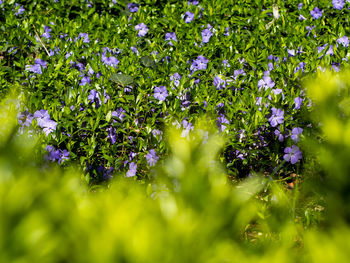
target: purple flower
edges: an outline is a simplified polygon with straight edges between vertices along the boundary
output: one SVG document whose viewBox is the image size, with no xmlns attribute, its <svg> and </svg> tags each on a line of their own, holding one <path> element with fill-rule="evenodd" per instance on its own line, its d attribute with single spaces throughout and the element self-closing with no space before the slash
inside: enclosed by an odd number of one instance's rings
<svg viewBox="0 0 350 263">
<path fill-rule="evenodd" d="M 310 13 L 312 16 L 314 20 L 322 17 L 322 12 L 324 12 L 317 7 L 316 7 L 311 11 L 310 12 Z"/>
<path fill-rule="evenodd" d="M 326 51 L 326 55 L 334 55 L 334 46 L 332 45 L 331 44 L 327 52 Z"/>
<path fill-rule="evenodd" d="M 194 18 L 194 14 L 189 11 L 187 11 L 183 16 L 183 18 L 185 22 L 185 23 L 189 23 L 192 22 L 193 18 Z"/>
<path fill-rule="evenodd" d="M 207 27 L 207 29 L 205 29 L 201 32 L 202 38 L 202 43 L 208 43 L 210 39 L 213 34 L 211 31 L 211 29 L 210 31 Z"/>
<path fill-rule="evenodd" d="M 295 106 L 294 109 L 300 109 L 300 108 L 302 104 L 303 99 L 299 97 L 298 97 L 294 99 Z"/>
<path fill-rule="evenodd" d="M 275 130 L 274 133 L 280 142 L 283 142 L 284 141 L 284 137 L 282 133 L 280 132 L 279 128 Z"/>
<path fill-rule="evenodd" d="M 171 40 L 174 40 L 172 41 L 177 42 L 177 40 L 175 32 L 171 32 L 173 33 L 166 33 L 165 36 L 165 40 L 169 42 L 167 43 L 172 46 L 173 46 L 173 44 Z"/>
<path fill-rule="evenodd" d="M 226 87 L 226 82 L 224 79 L 223 80 L 221 75 L 216 75 L 214 78 L 214 79 L 213 83 L 215 87 L 219 90 L 221 90 L 221 89 Z"/>
<path fill-rule="evenodd" d="M 49 115 L 47 110 L 39 110 L 34 113 L 34 119 L 35 117 L 37 121 L 37 125 L 41 127 L 42 129 L 44 126 L 44 124 L 46 120 L 50 120 L 50 115 Z"/>
<path fill-rule="evenodd" d="M 146 27 L 148 26 L 143 23 L 141 23 L 135 26 L 135 30 L 138 31 L 138 37 L 142 37 L 146 35 L 149 29 Z"/>
<path fill-rule="evenodd" d="M 101 101 L 99 95 L 99 93 L 94 89 L 92 90 L 91 90 L 89 95 L 88 97 L 88 101 L 89 99 L 90 103 L 94 103 L 95 101 L 95 105 L 97 109 L 101 104 Z"/>
<path fill-rule="evenodd" d="M 276 85 L 275 84 L 269 76 L 264 76 L 263 79 L 259 80 L 258 82 L 259 92 L 261 89 L 261 87 L 264 87 L 265 89 L 266 90 L 270 88 L 272 88 Z"/>
<path fill-rule="evenodd" d="M 198 5 L 199 3 L 199 1 L 197 0 L 188 0 L 188 5 L 192 5 L 190 4 L 194 5 Z"/>
<path fill-rule="evenodd" d="M 199 70 L 206 70 L 208 61 L 209 61 L 208 59 L 201 55 L 196 58 L 198 59 L 195 59 L 191 65 L 191 68 L 190 69 L 194 71 Z"/>
<path fill-rule="evenodd" d="M 22 5 L 21 5 L 15 13 L 16 16 L 23 14 L 25 10 Z M 16 10 L 19 5 L 18 3 L 17 3 L 16 2 L 14 7 Z"/>
<path fill-rule="evenodd" d="M 31 125 L 32 121 L 34 118 L 33 114 L 29 113 L 28 111 L 24 111 L 24 112 L 18 114 L 17 116 L 18 122 L 20 125 L 29 127 Z"/>
<path fill-rule="evenodd" d="M 224 59 L 222 63 L 222 64 L 225 69 L 230 68 L 230 65 L 226 59 Z"/>
<path fill-rule="evenodd" d="M 27 65 L 25 66 L 25 70 L 28 71 L 38 74 L 42 74 L 42 67 L 45 68 L 47 67 L 47 62 L 43 60 L 39 59 L 36 59 L 34 65 Z"/>
<path fill-rule="evenodd" d="M 114 144 L 116 141 L 117 136 L 116 133 L 116 129 L 114 127 L 110 127 L 108 128 L 107 129 L 107 134 L 108 134 L 107 138 L 110 139 L 112 144 Z"/>
<path fill-rule="evenodd" d="M 112 56 L 108 57 L 106 55 L 102 54 L 101 62 L 102 61 L 105 65 L 114 66 L 112 67 L 117 68 L 117 66 L 119 62 L 119 61 L 116 57 Z"/>
<path fill-rule="evenodd" d="M 224 31 L 224 36 L 229 36 L 230 34 L 229 29 L 230 31 L 230 27 L 226 27 Z"/>
<path fill-rule="evenodd" d="M 133 163 L 135 162 L 130 162 L 132 163 L 129 163 L 129 169 L 126 174 L 126 177 L 132 177 L 136 175 L 137 169 L 137 164 Z"/>
<path fill-rule="evenodd" d="M 294 72 L 295 73 L 299 71 L 301 68 L 303 73 L 304 72 L 305 66 L 306 65 L 305 62 L 301 62 L 300 61 L 299 66 L 297 66 Z"/>
<path fill-rule="evenodd" d="M 82 38 L 83 38 L 83 43 L 89 43 L 90 42 L 89 38 L 88 33 L 79 33 L 78 38 L 75 40 Z"/>
<path fill-rule="evenodd" d="M 181 78 L 181 74 L 180 76 L 177 72 L 175 73 L 171 76 L 170 75 L 170 80 L 173 81 L 174 85 L 177 87 L 179 86 Z"/>
<path fill-rule="evenodd" d="M 288 147 L 284 149 L 284 153 L 285 153 L 284 157 L 283 157 L 285 161 L 290 162 L 293 164 L 297 163 L 299 159 L 303 158 L 302 157 L 302 154 L 300 150 L 297 146 L 293 145 L 292 147 Z"/>
<path fill-rule="evenodd" d="M 344 47 L 348 47 L 349 45 L 349 38 L 346 36 L 344 36 L 342 37 L 338 39 L 337 38 L 337 43 L 343 45 Z"/>
<path fill-rule="evenodd" d="M 289 50 L 291 49 L 287 49 L 287 52 L 290 57 L 293 56 L 295 56 L 295 50 L 293 49 Z"/>
<path fill-rule="evenodd" d="M 45 151 L 48 151 L 48 153 L 45 157 L 45 159 L 49 161 L 53 161 L 53 162 L 60 159 L 61 154 L 59 149 L 57 150 L 52 146 L 51 145 L 47 145 L 45 148 Z"/>
<path fill-rule="evenodd" d="M 45 119 L 42 124 L 43 125 L 42 127 L 44 132 L 46 136 L 52 132 L 56 130 L 57 122 L 54 121 L 50 119 Z"/>
<path fill-rule="evenodd" d="M 218 125 L 220 131 L 223 132 L 227 127 L 227 126 L 223 124 L 230 124 L 230 123 L 224 115 L 220 115 L 222 116 L 218 117 L 217 125 Z"/>
<path fill-rule="evenodd" d="M 340 70 L 340 64 L 335 62 L 332 63 L 332 68 L 335 72 L 339 72 Z"/>
<path fill-rule="evenodd" d="M 48 26 L 44 25 L 44 33 L 40 36 L 43 37 L 48 39 L 51 38 L 51 34 L 49 33 L 53 30 Z"/>
<path fill-rule="evenodd" d="M 280 109 L 277 109 L 273 107 L 271 110 L 272 110 L 272 115 L 269 119 L 270 124 L 272 127 L 276 127 L 278 124 L 282 124 L 284 121 L 284 111 Z"/>
<path fill-rule="evenodd" d="M 150 166 L 154 166 L 158 160 L 159 158 L 156 154 L 155 150 L 154 149 L 150 149 L 152 150 L 149 150 L 149 152 L 145 157 L 147 161 L 147 164 Z"/>
<path fill-rule="evenodd" d="M 191 122 L 189 122 L 186 118 L 184 119 L 183 119 L 182 123 L 183 129 L 181 135 L 181 137 L 187 137 L 189 136 L 189 132 L 194 129 L 194 127 Z"/>
<path fill-rule="evenodd" d="M 139 53 L 139 52 L 136 47 L 132 46 L 131 48 L 132 52 L 136 54 L 138 57 Z"/>
<path fill-rule="evenodd" d="M 64 151 L 60 150 L 60 154 L 58 162 L 60 165 L 64 162 L 70 158 L 68 158 L 69 154 L 69 151 L 65 149 L 63 150 Z"/>
<path fill-rule="evenodd" d="M 125 114 L 122 114 L 126 111 L 122 108 L 118 108 L 117 111 L 113 111 L 112 113 L 112 117 L 117 118 L 119 118 L 122 122 L 125 117 Z"/>
<path fill-rule="evenodd" d="M 91 81 L 90 77 L 87 76 L 83 76 L 83 77 L 80 82 L 79 85 L 82 86 L 86 86 L 84 85 L 88 84 L 90 85 L 91 83 Z"/>
<path fill-rule="evenodd" d="M 344 0 L 333 0 L 332 2 L 334 10 L 335 9 L 342 10 L 345 4 Z"/>
<path fill-rule="evenodd" d="M 128 8 L 131 13 L 135 13 L 136 12 L 139 10 L 139 4 L 135 3 L 129 3 L 128 6 Z"/>
<path fill-rule="evenodd" d="M 165 86 L 163 86 L 157 87 L 156 85 L 154 92 L 154 97 L 159 100 L 161 101 L 165 101 L 167 96 L 168 96 L 168 94 L 167 90 Z"/>
<path fill-rule="evenodd" d="M 299 140 L 299 138 L 303 131 L 303 129 L 299 127 L 295 127 L 297 128 L 293 128 L 292 131 L 291 136 L 291 138 L 296 144 Z"/>
<path fill-rule="evenodd" d="M 298 10 L 301 10 L 302 9 L 303 3 L 299 3 L 298 6 Z"/>
</svg>

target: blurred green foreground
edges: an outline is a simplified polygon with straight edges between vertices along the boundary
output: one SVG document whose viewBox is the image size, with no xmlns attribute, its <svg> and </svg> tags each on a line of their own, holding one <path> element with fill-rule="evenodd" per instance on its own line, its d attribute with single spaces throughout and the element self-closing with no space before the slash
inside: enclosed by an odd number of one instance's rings
<svg viewBox="0 0 350 263">
<path fill-rule="evenodd" d="M 321 137 L 305 141 L 305 148 L 315 155 L 319 164 L 323 182 L 319 187 L 324 195 L 326 206 L 323 223 L 314 227 L 307 227 L 301 217 L 308 219 L 309 210 L 300 211 L 302 202 L 304 188 L 286 191 L 279 183 L 255 176 L 239 184 L 231 184 L 215 160 L 224 140 L 216 134 L 198 129 L 189 140 L 181 137 L 175 131 L 171 131 L 168 140 L 172 146 L 172 154 L 160 167 L 153 171 L 152 183 L 144 184 L 129 179 L 114 181 L 109 189 L 101 191 L 90 191 L 83 185 L 78 171 L 64 170 L 49 166 L 38 166 L 33 156 L 38 146 L 35 136 L 24 132 L 22 136 L 16 133 L 16 100 L 6 99 L 1 104 L 0 115 L 0 262 L 152 262 L 350 262 L 350 230 L 349 226 L 350 212 L 350 161 L 350 103 L 349 88 L 350 78 L 348 72 L 337 76 L 325 74 L 316 81 L 310 82 L 308 92 L 314 103 L 314 123 L 320 123 Z"/>
</svg>

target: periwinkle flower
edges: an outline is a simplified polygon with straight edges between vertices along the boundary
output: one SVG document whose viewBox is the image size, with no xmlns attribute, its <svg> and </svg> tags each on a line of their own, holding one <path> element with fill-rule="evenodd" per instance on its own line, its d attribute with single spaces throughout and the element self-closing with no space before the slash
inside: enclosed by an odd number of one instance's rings
<svg viewBox="0 0 350 263">
<path fill-rule="evenodd" d="M 147 164 L 151 167 L 155 165 L 159 159 L 159 158 L 156 153 L 154 149 L 150 149 L 152 150 L 149 150 L 149 152 L 145 157 L 147 161 Z"/>
<path fill-rule="evenodd" d="M 15 13 L 16 16 L 23 14 L 25 10 L 23 6 L 21 5 Z M 19 5 L 18 3 L 17 3 L 16 2 L 14 7 L 16 10 Z"/>
<path fill-rule="evenodd" d="M 188 5 L 198 5 L 199 3 L 199 1 L 197 0 L 188 0 Z"/>
<path fill-rule="evenodd" d="M 192 62 L 191 67 L 190 69 L 194 71 L 199 70 L 206 70 L 207 66 L 207 64 L 209 61 L 208 59 L 201 55 L 200 55 Z"/>
<path fill-rule="evenodd" d="M 112 67 L 117 68 L 117 66 L 119 62 L 119 61 L 116 57 L 112 56 L 108 57 L 106 55 L 102 54 L 101 62 L 102 61 L 105 65 L 114 66 Z"/>
<path fill-rule="evenodd" d="M 83 43 L 89 43 L 90 41 L 88 34 L 89 33 L 79 33 L 78 38 L 79 39 L 83 38 L 81 39 L 83 39 Z"/>
<path fill-rule="evenodd" d="M 224 115 L 220 115 L 222 116 L 218 117 L 217 125 L 218 125 L 220 131 L 223 132 L 227 127 L 227 126 L 223 124 L 225 124 L 229 125 L 230 123 Z"/>
<path fill-rule="evenodd" d="M 180 83 L 181 77 L 181 75 L 176 72 L 177 73 L 174 73 L 171 77 L 170 75 L 170 80 L 173 82 L 176 87 L 178 87 Z"/>
<path fill-rule="evenodd" d="M 165 86 L 163 86 L 157 87 L 156 85 L 154 92 L 154 97 L 159 100 L 162 101 L 166 101 L 166 96 L 167 98 L 168 94 L 167 90 Z"/>
<path fill-rule="evenodd" d="M 107 132 L 108 136 L 107 137 L 111 142 L 111 144 L 114 144 L 116 141 L 117 137 L 116 133 L 116 129 L 115 128 L 111 126 L 112 127 L 107 128 Z"/>
<path fill-rule="evenodd" d="M 291 57 L 293 56 L 294 57 L 296 52 L 295 51 L 294 49 L 287 49 L 287 52 L 290 58 Z"/>
<path fill-rule="evenodd" d="M 334 55 L 334 46 L 332 45 L 331 44 L 327 52 L 326 51 L 326 55 Z"/>
<path fill-rule="evenodd" d="M 139 9 L 139 4 L 135 3 L 129 3 L 128 6 L 129 11 L 132 13 L 136 13 Z"/>
<path fill-rule="evenodd" d="M 137 25 L 136 24 L 135 29 L 138 33 L 138 35 L 137 33 L 138 37 L 142 37 L 146 35 L 149 29 L 148 28 L 146 24 L 142 23 L 141 23 Z"/>
<path fill-rule="evenodd" d="M 167 43 L 171 46 L 173 46 L 173 44 L 171 40 L 174 40 L 172 41 L 177 42 L 177 40 L 175 32 L 169 32 L 171 33 L 166 33 L 165 36 L 165 40 L 169 42 Z"/>
<path fill-rule="evenodd" d="M 126 174 L 126 177 L 132 177 L 136 175 L 137 169 L 137 164 L 133 163 L 135 162 L 130 162 L 132 163 L 129 163 L 129 169 Z"/>
<path fill-rule="evenodd" d="M 283 142 L 284 141 L 284 137 L 282 133 L 280 132 L 279 128 L 275 130 L 274 133 L 280 142 Z"/>
<path fill-rule="evenodd" d="M 334 0 L 332 1 L 333 7 L 333 8 L 338 10 L 342 10 L 345 4 L 344 0 Z"/>
<path fill-rule="evenodd" d="M 43 127 L 42 127 L 44 132 L 46 136 L 56 130 L 57 124 L 58 123 L 50 119 L 48 120 L 44 120 L 43 123 Z"/>
<path fill-rule="evenodd" d="M 259 80 L 258 82 L 259 92 L 261 89 L 261 87 L 265 88 L 265 90 L 270 89 L 268 88 L 272 88 L 276 85 L 275 84 L 269 76 L 264 76 L 263 79 Z"/>
<path fill-rule="evenodd" d="M 186 138 L 184 137 L 188 138 L 190 131 L 194 129 L 194 127 L 191 122 L 189 122 L 186 118 L 184 119 L 183 119 L 182 123 L 183 129 L 181 135 L 181 137 Z"/>
<path fill-rule="evenodd" d="M 46 160 L 54 162 L 55 161 L 59 160 L 61 155 L 60 150 L 58 149 L 56 150 L 53 146 L 49 145 L 48 144 L 45 148 L 45 151 L 49 152 L 48 153 L 45 157 Z"/>
<path fill-rule="evenodd" d="M 310 12 L 310 13 L 315 21 L 315 19 L 318 19 L 322 17 L 322 12 L 324 12 L 317 7 L 316 7 L 311 11 Z"/>
<path fill-rule="evenodd" d="M 25 70 L 31 72 L 38 74 L 42 74 L 42 68 L 46 68 L 47 66 L 47 62 L 43 60 L 39 59 L 36 59 L 34 65 L 27 65 L 25 66 Z"/>
<path fill-rule="evenodd" d="M 299 138 L 303 131 L 303 129 L 299 127 L 296 127 L 292 129 L 291 136 L 291 138 L 296 144 L 299 140 Z"/>
<path fill-rule="evenodd" d="M 29 127 L 32 123 L 32 121 L 34 118 L 33 114 L 29 113 L 27 110 L 23 112 L 18 114 L 17 116 L 18 122 L 20 125 Z"/>
<path fill-rule="evenodd" d="M 222 64 L 225 70 L 226 69 L 231 67 L 227 60 L 225 58 L 222 63 Z"/>
<path fill-rule="evenodd" d="M 44 127 L 44 123 L 48 120 L 50 120 L 50 115 L 49 115 L 47 110 L 39 110 L 34 113 L 34 119 L 35 117 L 37 121 L 37 125 L 41 127 L 42 128 Z"/>
<path fill-rule="evenodd" d="M 139 54 L 139 52 L 137 48 L 133 46 L 131 48 L 132 52 L 138 56 Z"/>
<path fill-rule="evenodd" d="M 302 9 L 303 3 L 299 3 L 298 6 L 298 10 L 301 10 Z"/>
<path fill-rule="evenodd" d="M 215 87 L 219 90 L 222 90 L 220 89 L 225 88 L 227 83 L 225 79 L 224 81 L 224 77 L 220 75 L 216 75 L 214 78 L 214 79 L 213 83 Z"/>
<path fill-rule="evenodd" d="M 229 36 L 230 35 L 230 31 L 229 33 L 230 28 L 228 27 L 226 27 L 224 31 L 224 36 Z"/>
<path fill-rule="evenodd" d="M 202 43 L 208 43 L 210 39 L 213 34 L 210 29 L 206 28 L 208 29 L 204 29 L 201 33 L 202 39 Z"/>
<path fill-rule="evenodd" d="M 300 150 L 297 146 L 293 145 L 292 147 L 287 147 L 284 149 L 284 153 L 285 153 L 283 157 L 285 161 L 290 162 L 292 163 L 290 164 L 294 164 L 296 163 L 302 158 L 302 154 Z"/>
<path fill-rule="evenodd" d="M 349 45 L 349 38 L 347 36 L 343 36 L 343 37 L 337 39 L 337 43 L 343 45 L 344 47 L 348 47 Z"/>
<path fill-rule="evenodd" d="M 60 150 L 59 154 L 60 152 L 60 155 L 58 161 L 58 162 L 60 165 L 64 162 L 69 159 L 69 151 L 65 149 L 64 150 Z"/>
<path fill-rule="evenodd" d="M 271 110 L 272 110 L 272 115 L 269 119 L 270 124 L 272 127 L 276 127 L 278 124 L 282 124 L 284 121 L 284 111 L 280 109 L 277 109 L 273 107 Z"/>
<path fill-rule="evenodd" d="M 40 36 L 43 37 L 48 39 L 51 38 L 51 34 L 49 33 L 53 30 L 48 26 L 44 25 L 44 33 Z"/>
<path fill-rule="evenodd" d="M 294 109 L 300 109 L 300 108 L 302 104 L 303 99 L 299 97 L 298 97 L 294 99 L 295 106 Z"/>
<path fill-rule="evenodd" d="M 339 72 L 340 70 L 340 63 L 333 62 L 332 65 L 332 70 L 336 71 L 334 72 Z"/>
<path fill-rule="evenodd" d="M 192 12 L 188 11 L 186 11 L 183 17 L 183 18 L 185 22 L 185 23 L 189 23 L 193 21 L 192 20 L 194 19 L 194 14 Z"/>
<path fill-rule="evenodd" d="M 94 103 L 95 101 L 95 107 L 98 108 L 100 107 L 101 103 L 100 96 L 99 98 L 99 93 L 94 89 L 92 90 L 91 90 L 89 95 L 88 97 L 88 101 L 89 99 L 90 103 Z"/>
<path fill-rule="evenodd" d="M 115 111 L 112 112 L 112 117 L 117 118 L 119 118 L 122 122 L 125 117 L 125 111 L 124 109 L 120 107 L 121 108 L 119 108 Z"/>
<path fill-rule="evenodd" d="M 304 72 L 305 66 L 306 65 L 305 62 L 301 62 L 300 61 L 299 66 L 297 66 L 294 72 L 295 73 L 299 71 L 301 68 L 302 72 Z"/>
</svg>

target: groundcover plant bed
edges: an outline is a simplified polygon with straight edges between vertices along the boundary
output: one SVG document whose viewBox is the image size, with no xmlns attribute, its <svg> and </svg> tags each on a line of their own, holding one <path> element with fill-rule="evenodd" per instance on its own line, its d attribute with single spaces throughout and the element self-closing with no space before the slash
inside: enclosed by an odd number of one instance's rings
<svg viewBox="0 0 350 263">
<path fill-rule="evenodd" d="M 0 0 L 0 262 L 328 262 L 349 262 L 350 175 L 350 74 L 346 67 L 349 58 L 350 2 L 345 0 L 297 1 L 160 1 L 152 0 L 133 2 L 114 0 L 108 1 L 76 0 L 28 1 Z"/>
<path fill-rule="evenodd" d="M 41 153 L 47 161 L 65 165 L 77 162 L 85 172 L 85 179 L 92 185 L 120 176 L 148 179 L 148 170 L 170 153 L 164 139 L 166 127 L 173 126 L 182 131 L 182 136 L 189 138 L 199 118 L 205 116 L 209 125 L 216 124 L 219 132 L 226 136 L 226 142 L 219 158 L 233 177 L 245 177 L 254 171 L 280 177 L 298 173 L 305 160 L 299 141 L 306 135 L 317 132 L 305 115 L 313 104 L 306 96 L 301 84 L 306 76 L 330 67 L 338 72 L 347 61 L 349 54 L 349 3 L 344 1 L 160 1 L 143 1 L 132 3 L 124 1 L 0 1 L 1 19 L 1 95 L 16 89 L 21 100 L 18 118 L 21 133 L 25 130 L 40 134 L 42 145 Z"/>
</svg>

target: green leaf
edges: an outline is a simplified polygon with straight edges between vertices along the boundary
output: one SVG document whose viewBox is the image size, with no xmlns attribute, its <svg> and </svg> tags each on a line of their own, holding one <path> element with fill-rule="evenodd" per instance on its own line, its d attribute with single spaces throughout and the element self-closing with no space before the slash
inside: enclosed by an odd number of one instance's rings
<svg viewBox="0 0 350 263">
<path fill-rule="evenodd" d="M 134 79 L 129 75 L 121 73 L 116 73 L 118 74 L 112 74 L 111 76 L 111 80 L 120 84 L 121 85 L 126 86 L 124 85 L 129 85 L 133 83 Z"/>
<path fill-rule="evenodd" d="M 144 56 L 141 58 L 141 62 L 145 67 L 149 67 L 155 69 L 156 65 L 156 64 L 152 58 L 148 56 Z"/>
</svg>

